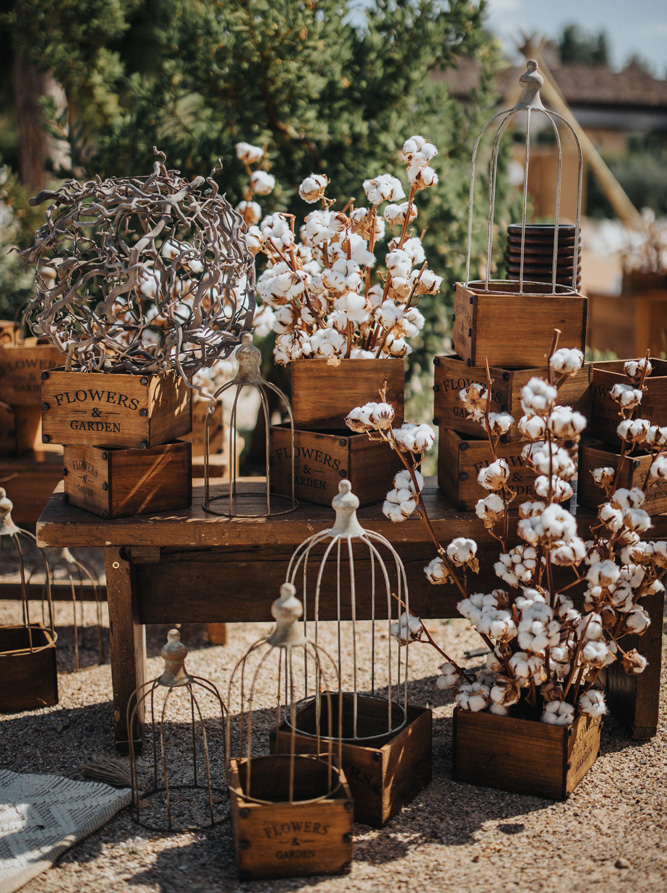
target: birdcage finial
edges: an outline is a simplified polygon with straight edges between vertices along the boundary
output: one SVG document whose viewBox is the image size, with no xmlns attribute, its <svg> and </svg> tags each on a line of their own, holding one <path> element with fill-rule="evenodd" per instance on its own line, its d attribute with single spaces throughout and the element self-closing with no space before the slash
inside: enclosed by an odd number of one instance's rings
<svg viewBox="0 0 667 893">
<path fill-rule="evenodd" d="M 260 371 L 261 357 L 261 351 L 253 343 L 252 333 L 248 332 L 244 332 L 241 337 L 241 344 L 236 353 L 236 357 L 238 364 L 238 370 L 233 383 L 242 384 L 249 384 L 263 382 Z"/>
<path fill-rule="evenodd" d="M 303 606 L 301 602 L 296 596 L 296 589 L 293 584 L 286 582 L 281 585 L 279 598 L 274 601 L 271 608 L 272 615 L 276 621 L 276 626 L 273 632 L 267 639 L 268 644 L 274 647 L 286 647 L 303 646 L 306 640 L 302 630 L 295 625 L 303 613 Z"/>
<path fill-rule="evenodd" d="M 165 665 L 164 671 L 158 680 L 159 684 L 171 687 L 175 687 L 185 685 L 192 681 L 185 669 L 184 662 L 188 654 L 188 648 L 180 641 L 180 633 L 177 629 L 173 629 L 168 632 L 168 641 L 161 650 L 161 656 Z"/>
<path fill-rule="evenodd" d="M 332 499 L 332 506 L 336 513 L 336 517 L 333 527 L 327 532 L 333 536 L 351 537 L 363 535 L 365 531 L 357 519 L 356 511 L 359 507 L 359 500 L 352 491 L 350 480 L 344 479 L 339 482 L 338 494 Z"/>
<path fill-rule="evenodd" d="M 0 486 L 0 536 L 7 535 L 11 536 L 19 533 L 19 529 L 14 523 L 11 516 L 11 512 L 13 508 L 13 504 L 7 495 L 5 489 Z"/>
<path fill-rule="evenodd" d="M 526 70 L 518 80 L 523 90 L 515 107 L 517 109 L 543 109 L 544 107 L 539 92 L 544 83 L 544 79 L 538 70 L 538 64 L 536 60 L 528 59 L 526 65 Z"/>
</svg>

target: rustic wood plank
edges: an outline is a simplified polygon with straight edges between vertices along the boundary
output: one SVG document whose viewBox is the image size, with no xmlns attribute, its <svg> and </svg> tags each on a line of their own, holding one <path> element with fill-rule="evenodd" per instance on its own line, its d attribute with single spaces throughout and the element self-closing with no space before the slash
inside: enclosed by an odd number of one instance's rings
<svg viewBox="0 0 667 893">
<path fill-rule="evenodd" d="M 0 349 L 0 400 L 12 406 L 24 405 L 39 406 L 41 402 L 42 373 L 57 366 L 63 362 L 63 356 L 56 347 L 37 343 L 37 339 L 31 338 L 20 344 L 11 344 L 3 343 Z"/>
<path fill-rule="evenodd" d="M 379 390 L 387 383 L 387 401 L 395 407 L 397 425 L 402 424 L 404 415 L 404 359 L 383 358 L 379 359 L 344 359 L 335 367 L 323 359 L 309 359 L 297 360 L 290 363 L 292 404 L 295 426 L 299 429 L 345 429 L 345 417 L 355 407 L 379 399 Z"/>
<path fill-rule="evenodd" d="M 0 486 L 4 487 L 14 506 L 12 516 L 18 525 L 30 525 L 35 524 L 46 505 L 57 484 L 62 484 L 62 448 L 57 446 L 48 450 L 32 450 L 18 457 L 13 458 L 7 457 L 0 459 Z"/>
<path fill-rule="evenodd" d="M 54 705 L 58 703 L 58 691 L 55 642 L 49 630 L 41 623 L 30 623 L 30 631 L 21 625 L 0 627 L 0 666 L 2 670 L 2 685 L 0 689 L 0 711 L 5 712 L 32 710 Z"/>
</svg>

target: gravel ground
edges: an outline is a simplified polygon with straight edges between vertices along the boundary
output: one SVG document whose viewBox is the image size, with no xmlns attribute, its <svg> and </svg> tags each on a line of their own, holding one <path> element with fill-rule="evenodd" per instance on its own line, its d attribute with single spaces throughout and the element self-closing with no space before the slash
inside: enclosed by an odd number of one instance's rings
<svg viewBox="0 0 667 893">
<path fill-rule="evenodd" d="M 434 715 L 433 783 L 381 831 L 357 823 L 351 876 L 243 883 L 238 882 L 229 825 L 226 821 L 206 832 L 154 833 L 139 827 L 128 810 L 69 851 L 54 866 L 24 888 L 27 893 L 59 891 L 196 891 L 245 890 L 249 893 L 311 889 L 327 892 L 415 889 L 425 885 L 434 890 L 475 891 L 521 891 L 662 890 L 667 888 L 667 850 L 665 846 L 667 720 L 664 696 L 658 735 L 646 743 L 631 742 L 612 716 L 605 719 L 601 757 L 567 802 L 559 803 L 455 783 L 451 777 L 452 696 L 434 687 L 438 658 L 426 645 L 413 647 L 411 701 L 432 704 Z M 72 605 L 58 604 L 56 621 L 59 628 L 60 704 L 52 709 L 1 716 L 0 766 L 18 771 L 52 773 L 80 778 L 79 765 L 92 757 L 115 754 L 112 727 L 111 680 L 109 664 L 98 665 L 93 605 L 84 605 L 85 639 L 80 645 L 81 671 L 73 672 Z M 191 650 L 187 669 L 214 681 L 224 693 L 233 667 L 250 643 L 271 628 L 267 625 L 230 625 L 228 646 L 210 647 L 205 626 L 183 626 L 182 635 Z M 436 639 L 456 657 L 479 643 L 464 621 L 435 621 L 428 624 Z M 166 637 L 166 627 L 148 627 L 148 678 L 157 676 L 161 668 L 158 652 Z M 269 681 L 258 697 L 258 708 L 271 706 Z M 8 616 L 13 604 L 0 602 L 0 619 Z"/>
</svg>

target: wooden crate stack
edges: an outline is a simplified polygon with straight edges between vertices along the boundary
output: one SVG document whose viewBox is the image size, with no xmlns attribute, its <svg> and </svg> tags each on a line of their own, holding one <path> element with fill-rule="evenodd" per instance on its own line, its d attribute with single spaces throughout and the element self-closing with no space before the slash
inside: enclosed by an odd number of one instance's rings
<svg viewBox="0 0 667 893">
<path fill-rule="evenodd" d="M 190 442 L 176 439 L 190 432 L 192 427 L 191 392 L 180 378 L 173 372 L 148 375 L 54 371 L 43 373 L 42 389 L 43 437 L 46 442 L 64 444 L 65 498 L 73 504 L 106 518 L 115 518 L 187 507 L 191 502 L 192 451 Z"/>
<path fill-rule="evenodd" d="M 380 390 L 386 385 L 387 401 L 396 408 L 395 426 L 403 423 L 404 383 L 404 363 L 402 359 L 343 359 L 338 366 L 329 365 L 325 359 L 307 359 L 291 363 L 292 404 L 295 426 L 294 442 L 295 496 L 300 500 L 329 505 L 338 491 L 338 482 L 344 478 L 349 479 L 361 505 L 368 505 L 384 499 L 387 490 L 391 488 L 393 476 L 402 466 L 399 459 L 381 442 L 370 441 L 366 435 L 353 433 L 345 426 L 345 416 L 356 406 L 380 399 Z M 271 482 L 277 493 L 291 495 L 291 433 L 288 426 L 271 426 Z"/>
<path fill-rule="evenodd" d="M 606 467 L 618 468 L 621 444 L 617 432 L 620 420 L 618 403 L 611 398 L 610 391 L 615 384 L 628 382 L 624 369 L 625 360 L 593 363 L 591 373 L 591 401 L 589 425 L 580 450 L 578 503 L 591 508 L 597 508 L 605 499 L 604 493 L 595 483 L 591 473 L 595 468 Z M 651 358 L 652 373 L 645 381 L 645 392 L 638 413 L 639 417 L 648 419 L 652 425 L 667 426 L 667 361 Z M 650 452 L 642 452 L 640 448 L 624 461 L 618 486 L 625 488 L 643 487 L 652 459 Z M 654 515 L 667 511 L 667 482 L 656 482 L 647 489 L 644 507 L 649 514 Z"/>
<path fill-rule="evenodd" d="M 534 497 L 534 473 L 527 467 L 521 454 L 524 446 L 517 424 L 521 416 L 521 390 L 533 376 L 547 377 L 547 360 L 555 328 L 560 329 L 559 347 L 584 349 L 586 328 L 586 298 L 577 294 L 554 295 L 531 282 L 531 294 L 516 295 L 517 283 L 493 283 L 493 292 L 456 283 L 453 335 L 455 354 L 445 354 L 434 357 L 434 422 L 439 428 L 438 485 L 460 511 L 473 511 L 478 499 L 488 494 L 477 482 L 478 471 L 491 461 L 488 442 L 479 423 L 467 418 L 459 397 L 460 391 L 474 382 L 485 384 L 487 379 L 486 364 L 488 360 L 492 382 L 491 406 L 493 412 L 509 412 L 516 422 L 498 445 L 498 454 L 507 461 L 511 469 L 510 486 L 522 499 Z M 590 364 L 585 364 L 579 373 L 566 381 L 560 390 L 559 400 L 588 416 Z M 506 286 L 506 293 L 498 293 Z"/>
</svg>

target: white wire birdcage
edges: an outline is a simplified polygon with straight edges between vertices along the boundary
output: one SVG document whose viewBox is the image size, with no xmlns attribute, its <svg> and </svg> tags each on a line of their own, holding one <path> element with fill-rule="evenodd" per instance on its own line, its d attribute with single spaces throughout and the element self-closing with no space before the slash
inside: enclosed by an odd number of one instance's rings
<svg viewBox="0 0 667 893">
<path fill-rule="evenodd" d="M 356 514 L 359 504 L 348 480 L 342 480 L 332 503 L 336 516 L 334 526 L 306 539 L 294 552 L 287 571 L 287 580 L 301 587 L 306 628 L 313 623 L 315 641 L 319 640 L 321 623 L 329 619 L 336 622 L 337 662 L 341 684 L 337 696 L 344 708 L 340 735 L 344 742 L 369 743 L 395 733 L 406 725 L 407 718 L 408 664 L 409 645 L 401 645 L 393 633 L 400 623 L 401 613 L 409 611 L 409 597 L 405 569 L 398 553 L 384 536 L 361 527 Z M 297 720 L 299 733 L 311 734 L 305 714 L 300 714 Z M 312 693 L 316 697 L 319 689 L 317 684 Z M 361 565 L 363 576 L 358 576 Z"/>
<path fill-rule="evenodd" d="M 277 386 L 263 378 L 260 372 L 261 352 L 252 344 L 252 336 L 248 331 L 241 335 L 241 345 L 235 354 L 238 364 L 238 371 L 234 379 L 221 385 L 214 393 L 206 414 L 204 466 L 205 481 L 204 510 L 215 515 L 227 517 L 267 517 L 289 513 L 297 508 L 298 504 L 295 496 L 294 441 L 294 419 L 290 404 L 286 396 Z M 244 388 L 252 388 L 258 393 L 263 416 L 265 435 L 265 477 L 259 484 L 249 482 L 239 483 L 237 449 L 238 439 L 237 409 L 240 396 Z M 270 410 L 267 391 L 271 391 L 278 396 L 288 416 L 291 436 L 291 497 L 272 493 L 270 469 Z M 235 389 L 228 432 L 229 442 L 228 462 L 229 466 L 229 482 L 220 486 L 218 495 L 212 495 L 210 464 L 210 424 L 217 405 L 231 387 Z M 218 508 L 216 504 L 227 502 L 226 508 Z"/>
<path fill-rule="evenodd" d="M 557 165 L 553 233 L 549 267 L 551 288 L 554 294 L 570 294 L 577 291 L 580 244 L 580 228 L 583 170 L 583 155 L 577 134 L 568 120 L 555 111 L 545 108 L 540 97 L 540 90 L 544 82 L 535 60 L 527 60 L 527 69 L 518 80 L 523 90 L 514 107 L 497 112 L 485 123 L 474 144 L 471 167 L 465 285 L 481 287 L 487 292 L 506 291 L 498 286 L 501 281 L 491 278 L 495 216 L 495 199 L 497 183 L 499 150 L 503 134 L 510 124 L 520 123 L 524 118 L 525 134 L 525 147 L 522 190 L 522 213 L 517 274 L 518 294 L 530 293 L 536 283 L 525 278 L 525 270 L 529 267 L 526 252 L 526 234 L 528 207 L 528 192 L 533 116 L 541 116 L 553 132 L 557 151 Z M 489 168 L 488 202 L 485 275 L 483 280 L 471 282 L 470 275 L 473 234 L 474 194 L 478 153 L 483 136 L 494 121 L 499 121 L 493 137 Z M 573 229 L 573 242 L 570 249 L 572 272 L 572 281 L 565 284 L 559 283 L 559 255 L 562 251 L 563 226 L 561 222 L 561 199 L 563 175 L 563 153 L 559 125 L 564 126 L 573 139 L 578 160 L 577 175 L 576 218 Z M 546 279 L 538 280 L 543 284 Z"/>
<path fill-rule="evenodd" d="M 227 817 L 225 790 L 226 747 L 225 730 L 226 709 L 216 686 L 205 678 L 187 673 L 184 662 L 189 650 L 180 640 L 180 631 L 171 629 L 161 653 L 165 668 L 160 676 L 139 686 L 130 697 L 127 708 L 127 718 L 133 803 L 136 821 L 143 827 L 153 830 L 197 830 L 213 826 Z M 148 720 L 144 733 L 148 736 L 149 771 L 153 781 L 142 784 L 138 764 L 139 748 L 135 740 L 139 718 L 146 707 L 148 711 Z M 180 699 L 185 701 L 185 710 L 174 703 Z M 188 728 L 187 733 L 180 727 L 185 724 Z"/>
</svg>

